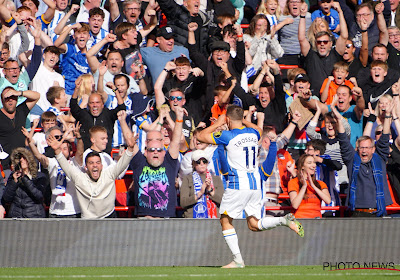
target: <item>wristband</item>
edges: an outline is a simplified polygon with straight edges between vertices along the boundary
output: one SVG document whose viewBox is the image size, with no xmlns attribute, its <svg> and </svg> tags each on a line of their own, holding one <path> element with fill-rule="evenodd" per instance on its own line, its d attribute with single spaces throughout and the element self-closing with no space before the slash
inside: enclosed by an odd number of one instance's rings
<svg viewBox="0 0 400 280">
<path fill-rule="evenodd" d="M 179 120 L 177 118 L 175 122 L 179 123 L 183 123 L 183 120 Z"/>
<path fill-rule="evenodd" d="M 392 115 L 387 116 L 386 114 L 385 117 L 387 119 L 393 118 L 392 117 Z"/>
<path fill-rule="evenodd" d="M 157 122 L 158 125 L 162 126 L 163 124 L 164 123 Z"/>
<path fill-rule="evenodd" d="M 167 72 L 168 74 L 170 70 L 169 70 L 165 68 L 163 70 Z"/>
<path fill-rule="evenodd" d="M 290 123 L 294 124 L 296 127 L 298 124 L 292 120 L 291 119 Z"/>
<path fill-rule="evenodd" d="M 243 34 L 237 34 L 237 38 L 242 38 L 243 36 Z"/>
<path fill-rule="evenodd" d="M 24 25 L 24 22 L 20 22 L 22 23 L 17 23 L 18 26 L 20 26 Z"/>
<path fill-rule="evenodd" d="M 393 121 L 395 121 L 399 119 L 398 117 L 394 118 L 393 117 Z"/>
<path fill-rule="evenodd" d="M 21 95 L 20 95 L 22 98 L 24 91 L 21 91 Z"/>
<path fill-rule="evenodd" d="M 370 122 L 375 123 L 377 118 L 377 116 L 372 114 L 368 117 L 368 122 Z"/>
<path fill-rule="evenodd" d="M 81 137 L 76 137 L 76 139 L 80 140 L 81 139 L 83 138 Z"/>
<path fill-rule="evenodd" d="M 362 30 L 361 28 L 361 33 L 364 33 L 368 31 L 366 30 Z"/>
<path fill-rule="evenodd" d="M 300 15 L 300 18 L 306 18 L 306 16 L 304 16 Z"/>
<path fill-rule="evenodd" d="M 399 94 L 392 94 L 392 96 L 399 96 Z"/>
</svg>

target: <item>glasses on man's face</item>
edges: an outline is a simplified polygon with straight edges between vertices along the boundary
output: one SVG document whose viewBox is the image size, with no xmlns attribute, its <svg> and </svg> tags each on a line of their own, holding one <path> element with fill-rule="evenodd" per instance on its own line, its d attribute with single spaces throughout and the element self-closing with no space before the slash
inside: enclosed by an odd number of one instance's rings
<svg viewBox="0 0 400 280">
<path fill-rule="evenodd" d="M 10 72 L 13 71 L 20 71 L 20 68 L 18 67 L 14 67 L 16 68 L 4 68 L 5 70 Z"/>
<path fill-rule="evenodd" d="M 382 131 L 376 131 L 375 134 L 377 136 L 382 134 Z"/>
<path fill-rule="evenodd" d="M 366 13 L 362 14 L 357 14 L 356 17 L 358 18 L 363 17 L 367 17 L 371 15 L 371 13 Z"/>
<path fill-rule="evenodd" d="M 149 152 L 155 152 L 156 151 L 160 153 L 161 152 L 165 149 L 162 148 L 147 148 L 145 149 Z"/>
<path fill-rule="evenodd" d="M 292 0 L 294 1 L 289 1 L 290 4 L 297 4 L 302 2 L 300 1 Z"/>
<path fill-rule="evenodd" d="M 183 97 L 181 96 L 170 96 L 169 99 L 170 101 L 174 101 L 176 99 L 178 101 L 182 101 Z"/>
<path fill-rule="evenodd" d="M 316 41 L 317 45 L 321 45 L 322 44 L 326 45 L 331 41 L 327 40 L 318 40 Z"/>
<path fill-rule="evenodd" d="M 400 37 L 400 33 L 395 33 L 397 34 L 389 34 L 389 38 L 396 38 Z"/>
<path fill-rule="evenodd" d="M 199 164 L 204 163 L 204 164 L 208 164 L 208 160 L 207 160 L 203 158 L 200 159 L 194 162 L 199 165 Z"/>
<path fill-rule="evenodd" d="M 125 10 L 129 12 L 134 11 L 140 11 L 140 8 L 125 8 Z"/>
<path fill-rule="evenodd" d="M 362 150 L 369 150 L 373 148 L 374 147 L 360 147 L 357 149 Z"/>
<path fill-rule="evenodd" d="M 350 48 L 354 45 L 350 44 L 346 44 L 345 46 L 346 48 Z"/>
<path fill-rule="evenodd" d="M 226 50 L 218 49 L 216 50 L 214 50 L 213 53 L 216 54 L 222 53 L 226 52 Z"/>
<path fill-rule="evenodd" d="M 59 141 L 62 139 L 62 135 L 54 135 L 54 138 Z"/>
</svg>

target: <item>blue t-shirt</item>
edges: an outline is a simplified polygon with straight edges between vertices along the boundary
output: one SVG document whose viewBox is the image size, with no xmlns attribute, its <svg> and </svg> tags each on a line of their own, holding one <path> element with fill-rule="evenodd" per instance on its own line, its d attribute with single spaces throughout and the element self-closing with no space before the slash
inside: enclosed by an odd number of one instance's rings
<svg viewBox="0 0 400 280">
<path fill-rule="evenodd" d="M 355 106 L 356 105 L 351 105 L 349 109 L 345 112 L 341 112 L 339 111 L 340 114 L 348 120 L 351 130 L 350 142 L 353 147 L 355 147 L 357 139 L 362 136 L 363 132 L 363 115 L 359 121 L 354 110 Z M 328 110 L 331 111 L 330 105 L 328 105 Z"/>
<path fill-rule="evenodd" d="M 329 24 L 329 28 L 331 31 L 335 30 L 339 23 L 339 15 L 337 11 L 335 9 L 331 8 L 330 10 L 330 14 L 328 15 L 326 15 L 319 9 L 315 11 L 311 14 L 311 18 L 313 22 L 316 18 L 321 18 L 325 19 L 328 23 Z M 334 33 L 334 34 L 337 39 L 338 35 L 338 34 Z"/>
<path fill-rule="evenodd" d="M 75 44 L 66 43 L 67 49 L 66 53 L 62 55 L 62 74 L 65 80 L 65 90 L 68 95 L 72 95 L 74 91 L 75 87 L 75 82 L 78 77 L 83 74 L 86 74 L 90 72 L 90 68 L 86 57 L 86 53 L 82 53 Z"/>
<path fill-rule="evenodd" d="M 180 46 L 175 45 L 171 52 L 165 52 L 160 50 L 159 47 L 148 47 L 140 49 L 140 52 L 142 56 L 143 62 L 146 66 L 152 78 L 153 84 L 154 85 L 158 77 L 163 70 L 167 62 L 179 57 L 183 55 L 189 58 L 189 53 L 187 48 Z"/>
<path fill-rule="evenodd" d="M 179 163 L 178 159 L 173 159 L 167 150 L 164 161 L 160 166 L 156 168 L 149 166 L 145 157 L 140 151 L 133 158 L 130 165 L 130 168 L 133 172 L 134 187 L 135 207 L 135 214 L 139 216 L 168 217 L 176 217 L 175 209 L 177 204 L 177 198 L 175 184 L 175 178 L 177 177 L 179 168 Z"/>
</svg>

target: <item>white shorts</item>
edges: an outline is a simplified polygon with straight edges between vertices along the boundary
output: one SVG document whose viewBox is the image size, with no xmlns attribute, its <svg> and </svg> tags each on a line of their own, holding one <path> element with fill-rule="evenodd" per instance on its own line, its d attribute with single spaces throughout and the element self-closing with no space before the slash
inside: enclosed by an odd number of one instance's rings
<svg viewBox="0 0 400 280">
<path fill-rule="evenodd" d="M 242 211 L 245 210 L 247 216 L 253 216 L 260 220 L 262 213 L 263 209 L 262 198 L 262 190 L 245 190 L 225 189 L 220 206 L 219 213 L 227 215 L 234 219 L 242 217 Z"/>
</svg>

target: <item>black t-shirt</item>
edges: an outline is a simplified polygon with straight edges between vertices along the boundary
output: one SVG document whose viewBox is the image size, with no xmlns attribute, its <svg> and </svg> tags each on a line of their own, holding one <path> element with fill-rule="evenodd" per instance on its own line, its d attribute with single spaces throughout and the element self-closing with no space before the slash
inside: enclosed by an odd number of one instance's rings
<svg viewBox="0 0 400 280">
<path fill-rule="evenodd" d="M 399 72 L 400 72 L 400 51 L 393 47 L 394 46 L 390 43 L 389 42 L 387 48 L 389 56 L 387 61 L 389 68 L 391 68 Z"/>
<path fill-rule="evenodd" d="M 349 78 L 354 77 L 356 78 L 360 70 L 364 68 L 359 58 L 357 57 L 355 58 L 354 58 L 352 62 L 348 63 L 349 67 L 349 74 L 346 79 L 351 79 Z"/>
<path fill-rule="evenodd" d="M 18 147 L 25 147 L 25 137 L 21 131 L 21 127 L 25 127 L 26 119 L 30 111 L 25 102 L 24 102 L 17 106 L 15 115 L 13 120 L 9 118 L 2 112 L 4 111 L 0 110 L 0 143 L 2 146 L 4 151 L 10 155 L 11 155 L 12 150 Z M 3 169 L 10 169 L 10 157 L 9 157 L 1 161 Z"/>
<path fill-rule="evenodd" d="M 149 166 L 145 157 L 140 151 L 133 158 L 130 165 L 130 169 L 133 170 L 135 204 L 135 214 L 139 216 L 168 217 L 176 217 L 175 210 L 177 203 L 177 198 L 175 184 L 175 179 L 177 176 L 179 167 L 179 163 L 178 159 L 173 159 L 167 151 L 162 165 L 156 168 Z"/>
<path fill-rule="evenodd" d="M 310 50 L 305 58 L 306 71 L 310 79 L 311 89 L 313 91 L 313 95 L 320 97 L 320 90 L 325 79 L 332 74 L 333 66 L 335 63 L 342 60 L 342 58 L 335 49 L 331 50 L 328 56 L 324 57 L 320 57 L 317 52 L 316 52 L 311 49 Z"/>
</svg>

